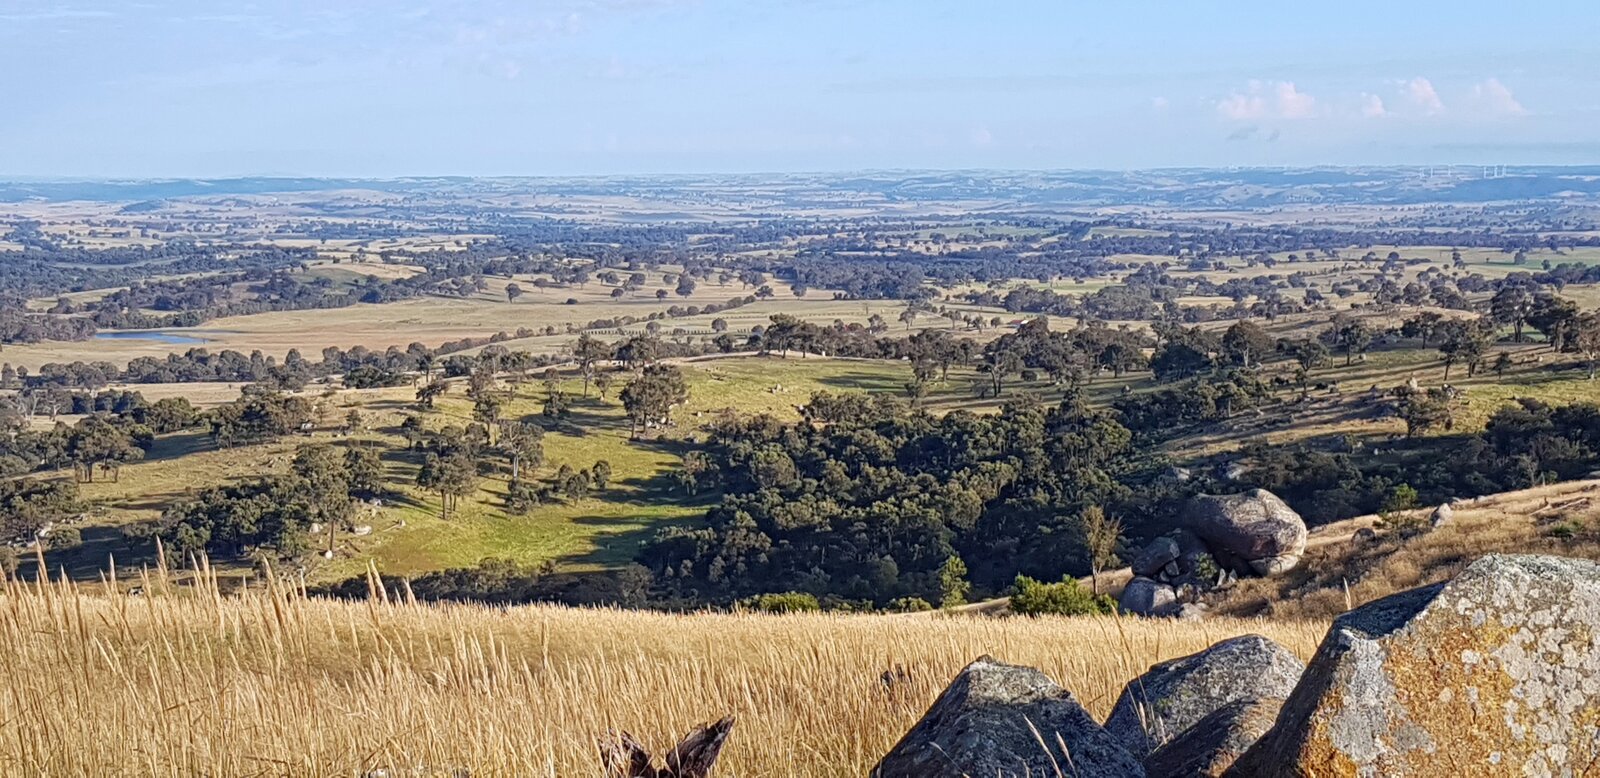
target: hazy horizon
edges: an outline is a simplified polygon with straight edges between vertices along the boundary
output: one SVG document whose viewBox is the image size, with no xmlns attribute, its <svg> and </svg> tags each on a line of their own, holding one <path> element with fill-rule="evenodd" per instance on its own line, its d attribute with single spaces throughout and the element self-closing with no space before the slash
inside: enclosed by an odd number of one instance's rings
<svg viewBox="0 0 1600 778">
<path fill-rule="evenodd" d="M 1289 7 L 1253 0 L 1206 8 L 1133 1 L 1113 7 L 1023 1 L 982 8 L 945 0 L 810 0 L 752 5 L 716 0 L 413 0 L 403 6 L 360 0 L 327 7 L 301 0 L 242 3 L 13 0 L 0 10 L 0 95 L 9 111 L 0 124 L 0 177 L 73 179 L 280 176 L 346 178 L 653 175 L 898 170 L 1134 170 L 1185 168 L 1435 165 L 1573 165 L 1600 161 L 1600 85 L 1589 75 L 1600 38 L 1600 15 L 1581 3 L 1356 3 Z"/>
<path fill-rule="evenodd" d="M 532 179 L 569 180 L 643 178 L 730 178 L 867 176 L 987 174 L 992 175 L 1128 175 L 1183 172 L 1296 173 L 1319 171 L 1407 170 L 1430 171 L 1436 176 L 1455 175 L 1478 178 L 1485 171 L 1500 171 L 1507 175 L 1534 170 L 1569 172 L 1586 171 L 1600 176 L 1600 161 L 1592 163 L 1546 164 L 1535 163 L 1495 165 L 1472 163 L 1253 165 L 1182 165 L 1116 168 L 1068 167 L 1007 168 L 997 167 L 894 167 L 872 168 L 734 170 L 730 171 L 672 170 L 649 172 L 622 170 L 604 173 L 568 173 L 432 174 L 332 175 L 309 172 L 264 172 L 197 176 L 160 174 L 119 176 L 81 175 L 9 175 L 0 170 L 0 181 L 19 183 L 88 183 L 259 180 L 354 181 L 388 182 L 456 179 L 480 181 Z"/>
</svg>

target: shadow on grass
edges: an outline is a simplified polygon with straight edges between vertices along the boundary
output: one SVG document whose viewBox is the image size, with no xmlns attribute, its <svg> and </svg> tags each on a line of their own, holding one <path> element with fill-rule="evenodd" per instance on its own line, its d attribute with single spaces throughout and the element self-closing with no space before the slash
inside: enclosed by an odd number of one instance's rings
<svg viewBox="0 0 1600 778">
<path fill-rule="evenodd" d="M 669 526 L 689 527 L 700 526 L 703 522 L 703 513 L 698 513 L 691 519 L 686 520 L 649 522 L 642 525 L 635 518 L 603 516 L 582 516 L 571 519 L 574 524 L 594 529 L 592 548 L 582 552 L 563 555 L 556 560 L 558 567 L 613 567 L 636 561 L 640 554 L 657 535 L 659 531 Z"/>
<path fill-rule="evenodd" d="M 79 582 L 98 581 L 110 567 L 113 558 L 120 578 L 132 578 L 141 567 L 154 568 L 157 564 L 156 546 L 152 539 L 130 537 L 121 526 L 100 526 L 80 527 L 83 542 L 71 548 L 47 551 L 44 556 L 47 571 L 51 577 L 59 577 L 63 570 L 68 578 Z M 17 575 L 25 580 L 35 580 L 37 575 L 37 561 L 33 551 L 22 552 Z"/>
<path fill-rule="evenodd" d="M 191 432 L 182 432 L 156 437 L 149 451 L 145 453 L 143 461 L 150 462 L 169 460 L 205 451 L 215 450 L 215 445 L 208 433 L 196 431 Z"/>
</svg>

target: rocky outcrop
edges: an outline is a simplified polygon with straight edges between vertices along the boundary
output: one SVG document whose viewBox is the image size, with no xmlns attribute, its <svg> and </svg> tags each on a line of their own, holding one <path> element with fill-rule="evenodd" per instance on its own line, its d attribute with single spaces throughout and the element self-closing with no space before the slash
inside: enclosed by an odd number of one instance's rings
<svg viewBox="0 0 1600 778">
<path fill-rule="evenodd" d="M 1305 665 L 1287 649 L 1260 635 L 1246 635 L 1217 643 L 1204 651 L 1158 664 L 1126 685 L 1106 722 L 1105 729 L 1123 748 L 1141 759 L 1225 705 L 1244 698 L 1286 698 L 1294 688 Z"/>
<path fill-rule="evenodd" d="M 1210 550 L 1200 538 L 1190 531 L 1180 529 L 1170 535 L 1179 548 L 1178 562 L 1181 575 L 1194 576 L 1198 574 L 1202 566 L 1209 565 L 1214 567 L 1215 561 L 1211 554 Z"/>
<path fill-rule="evenodd" d="M 1437 528 L 1449 523 L 1454 519 L 1454 510 L 1449 503 L 1444 503 L 1435 508 L 1430 515 L 1430 523 L 1433 528 Z"/>
<path fill-rule="evenodd" d="M 1076 775 L 1080 778 L 1138 778 L 1144 774 L 1138 760 L 1116 743 L 1067 692 L 1036 669 L 1004 664 L 985 655 L 962 670 L 918 722 L 874 768 L 873 778 L 942 778 Z"/>
<path fill-rule="evenodd" d="M 1146 757 L 1143 764 L 1148 778 L 1220 778 L 1242 754 L 1270 729 L 1284 701 L 1280 698 L 1245 698 L 1225 704 Z"/>
<path fill-rule="evenodd" d="M 1297 565 L 1306 546 L 1307 530 L 1302 518 L 1279 498 L 1266 490 L 1256 489 L 1246 493 L 1231 495 L 1198 495 L 1191 499 L 1184 512 L 1184 525 L 1205 543 L 1219 563 L 1246 568 L 1237 571 L 1266 575 L 1285 571 Z"/>
<path fill-rule="evenodd" d="M 1170 537 L 1158 537 L 1143 547 L 1130 561 L 1130 568 L 1135 576 L 1153 577 L 1162 572 L 1164 567 L 1179 560 L 1181 552 L 1178 542 Z"/>
<path fill-rule="evenodd" d="M 1450 582 L 1405 592 L 1366 605 L 1337 618 L 1272 728 L 1235 763 L 1230 776 L 1326 776 L 1582 775 L 1600 760 L 1595 724 L 1600 720 L 1600 565 L 1587 561 L 1535 556 L 1486 556 Z"/>
<path fill-rule="evenodd" d="M 1180 608 L 1175 587 L 1145 577 L 1135 577 L 1126 584 L 1118 600 L 1118 608 L 1125 613 L 1144 616 L 1165 616 L 1176 615 Z"/>
</svg>

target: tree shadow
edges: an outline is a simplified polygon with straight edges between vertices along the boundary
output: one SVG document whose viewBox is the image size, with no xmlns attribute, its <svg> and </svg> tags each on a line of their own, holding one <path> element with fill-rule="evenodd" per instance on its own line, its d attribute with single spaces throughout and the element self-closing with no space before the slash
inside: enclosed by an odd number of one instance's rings
<svg viewBox="0 0 1600 778">
<path fill-rule="evenodd" d="M 156 437 L 142 461 L 151 462 L 170 460 L 205 451 L 215 450 L 215 445 L 208 433 L 196 431 L 174 433 Z"/>
<path fill-rule="evenodd" d="M 661 521 L 640 525 L 636 519 L 607 516 L 580 516 L 570 520 L 575 524 L 593 529 L 592 541 L 593 547 L 585 551 L 563 555 L 556 560 L 558 567 L 568 569 L 589 567 L 610 568 L 636 561 L 641 553 L 654 539 L 660 530 L 669 526 L 692 527 L 703 525 L 703 514 L 687 520 Z"/>
<path fill-rule="evenodd" d="M 124 526 L 97 525 L 80 527 L 82 542 L 70 548 L 50 550 L 44 553 L 45 566 L 50 576 L 57 577 L 63 570 L 69 579 L 80 582 L 99 580 L 109 569 L 113 559 L 120 579 L 135 575 L 141 567 L 154 568 L 158 562 L 156 544 L 152 539 L 132 537 L 124 531 Z M 22 553 L 16 575 L 26 580 L 35 580 L 38 573 L 37 557 L 32 551 Z"/>
</svg>

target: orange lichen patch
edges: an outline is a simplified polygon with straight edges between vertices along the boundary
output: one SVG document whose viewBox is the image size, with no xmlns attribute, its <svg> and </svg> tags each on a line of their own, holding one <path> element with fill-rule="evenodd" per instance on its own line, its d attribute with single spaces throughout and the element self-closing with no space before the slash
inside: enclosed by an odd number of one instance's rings
<svg viewBox="0 0 1600 778">
<path fill-rule="evenodd" d="M 1594 642 L 1600 620 L 1600 564 L 1547 557 L 1491 556 L 1479 561 L 1447 585 L 1404 593 L 1353 611 L 1336 622 L 1273 728 L 1236 766 L 1236 774 L 1252 776 L 1379 776 L 1548 775 L 1575 774 L 1595 761 L 1600 710 L 1600 651 Z"/>
</svg>

